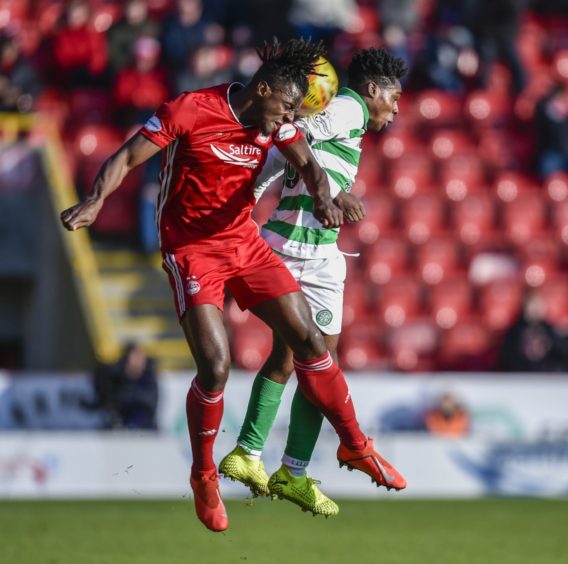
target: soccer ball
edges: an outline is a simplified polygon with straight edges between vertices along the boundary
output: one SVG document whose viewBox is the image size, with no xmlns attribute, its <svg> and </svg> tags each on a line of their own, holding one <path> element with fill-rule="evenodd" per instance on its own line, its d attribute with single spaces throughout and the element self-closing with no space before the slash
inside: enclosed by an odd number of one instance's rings
<svg viewBox="0 0 568 564">
<path fill-rule="evenodd" d="M 316 63 L 316 72 L 319 74 L 313 74 L 309 76 L 309 87 L 301 108 L 299 114 L 303 116 L 322 111 L 337 93 L 339 82 L 337 74 L 331 63 L 321 56 Z"/>
</svg>

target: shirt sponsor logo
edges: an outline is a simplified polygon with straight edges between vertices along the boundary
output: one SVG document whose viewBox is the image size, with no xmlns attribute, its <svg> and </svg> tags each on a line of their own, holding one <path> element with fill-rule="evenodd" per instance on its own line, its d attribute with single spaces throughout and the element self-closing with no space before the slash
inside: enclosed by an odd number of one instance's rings
<svg viewBox="0 0 568 564">
<path fill-rule="evenodd" d="M 260 160 L 259 159 L 262 154 L 262 150 L 260 148 L 250 145 L 237 145 L 233 144 L 229 145 L 228 149 L 223 149 L 213 144 L 210 144 L 211 150 L 219 159 L 228 164 L 231 164 L 248 168 L 256 168 L 259 164 Z"/>
<path fill-rule="evenodd" d="M 162 128 L 162 124 L 160 119 L 155 115 L 153 115 L 153 116 L 149 118 L 144 127 L 148 130 L 152 132 L 157 132 L 161 130 Z"/>
<path fill-rule="evenodd" d="M 291 139 L 297 134 L 297 129 L 294 125 L 290 124 L 283 124 L 278 130 L 276 134 L 276 139 L 279 141 L 286 141 Z"/>
</svg>

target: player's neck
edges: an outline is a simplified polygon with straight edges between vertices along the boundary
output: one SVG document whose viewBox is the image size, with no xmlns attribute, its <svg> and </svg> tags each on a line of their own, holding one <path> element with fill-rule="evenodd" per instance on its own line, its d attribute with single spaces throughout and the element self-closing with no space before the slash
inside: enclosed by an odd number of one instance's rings
<svg viewBox="0 0 568 564">
<path fill-rule="evenodd" d="M 254 115 L 254 103 L 247 86 L 236 91 L 229 92 L 229 101 L 234 114 L 240 122 L 242 124 L 246 126 L 256 125 L 253 115 Z"/>
</svg>

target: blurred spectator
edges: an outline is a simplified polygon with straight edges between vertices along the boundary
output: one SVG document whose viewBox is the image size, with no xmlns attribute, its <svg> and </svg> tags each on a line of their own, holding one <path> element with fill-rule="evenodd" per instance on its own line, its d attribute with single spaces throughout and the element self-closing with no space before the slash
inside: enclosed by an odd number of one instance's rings
<svg viewBox="0 0 568 564">
<path fill-rule="evenodd" d="M 557 55 L 555 62 L 557 80 L 553 87 L 537 104 L 535 114 L 535 121 L 537 137 L 537 150 L 538 172 L 544 178 L 553 172 L 562 171 L 568 172 L 568 50 L 564 50 Z"/>
<path fill-rule="evenodd" d="M 41 86 L 38 75 L 30 62 L 22 56 L 21 45 L 16 35 L 5 34 L 0 36 L 0 111 L 13 111 L 26 112 L 32 109 L 34 100 L 41 90 Z"/>
<path fill-rule="evenodd" d="M 293 0 L 290 11 L 289 20 L 297 34 L 304 37 L 311 37 L 317 40 L 322 39 L 329 44 L 336 34 L 340 32 L 356 33 L 362 30 L 363 24 L 357 4 L 354 0 Z"/>
<path fill-rule="evenodd" d="M 222 46 L 202 46 L 197 49 L 190 58 L 188 62 L 188 67 L 179 72 L 176 78 L 176 83 L 175 87 L 177 92 L 189 91 L 207 87 L 211 85 L 230 81 L 232 77 L 232 70 L 230 65 L 232 52 L 228 49 Z"/>
<path fill-rule="evenodd" d="M 137 38 L 133 46 L 134 56 L 134 64 L 124 68 L 117 74 L 114 90 L 114 97 L 120 118 L 124 125 L 128 126 L 145 121 L 169 96 L 168 81 L 168 76 L 164 69 L 158 67 L 161 48 L 157 39 L 147 36 Z"/>
<path fill-rule="evenodd" d="M 480 59 L 480 88 L 486 88 L 488 84 L 489 72 L 494 61 L 498 59 L 507 65 L 512 74 L 512 86 L 515 94 L 519 94 L 524 88 L 526 81 L 525 72 L 517 51 L 516 44 L 519 28 L 520 16 L 527 6 L 529 0 L 476 0 L 476 4 L 472 24 L 472 29 L 477 41 L 477 48 Z"/>
<path fill-rule="evenodd" d="M 568 342 L 559 336 L 551 324 L 545 320 L 546 305 L 538 293 L 528 293 L 525 299 L 521 316 L 509 329 L 506 334 L 501 348 L 500 365 L 501 370 L 512 372 L 568 372 Z"/>
<path fill-rule="evenodd" d="M 149 359 L 139 345 L 133 344 L 128 344 L 122 357 L 113 365 L 99 365 L 96 369 L 94 375 L 94 384 L 98 404 L 107 414 L 106 428 L 151 429 L 157 429 L 156 416 L 158 397 L 158 387 L 154 359 Z"/>
<path fill-rule="evenodd" d="M 176 0 L 177 11 L 165 21 L 161 40 L 167 60 L 177 70 L 183 69 L 197 48 L 205 44 L 216 44 L 222 42 L 224 35 L 223 28 L 207 19 L 204 15 L 202 0 Z"/>
<path fill-rule="evenodd" d="M 446 392 L 440 397 L 435 405 L 425 413 L 424 418 L 426 430 L 434 435 L 451 438 L 457 438 L 465 436 L 470 431 L 470 415 L 464 407 L 452 393 Z"/>
<path fill-rule="evenodd" d="M 159 34 L 159 27 L 157 23 L 148 19 L 148 9 L 147 0 L 128 0 L 125 5 L 123 18 L 120 20 L 108 30 L 108 43 L 109 63 L 114 70 L 118 70 L 132 63 L 132 55 L 135 43 L 137 39 L 143 36 L 152 36 L 157 37 Z"/>
<path fill-rule="evenodd" d="M 84 0 L 72 0 L 66 9 L 64 25 L 53 36 L 53 61 L 55 67 L 52 79 L 57 86 L 74 87 L 85 85 L 101 84 L 103 77 L 103 73 L 107 65 L 107 48 L 105 35 L 94 30 L 91 24 L 91 11 L 88 3 Z"/>
</svg>

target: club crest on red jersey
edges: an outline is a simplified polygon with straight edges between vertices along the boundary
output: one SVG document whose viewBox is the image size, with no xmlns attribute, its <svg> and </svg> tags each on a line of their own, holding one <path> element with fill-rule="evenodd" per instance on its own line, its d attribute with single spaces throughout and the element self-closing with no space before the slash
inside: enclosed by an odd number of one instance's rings
<svg viewBox="0 0 568 564">
<path fill-rule="evenodd" d="M 197 294 L 200 290 L 201 286 L 199 282 L 194 275 L 186 279 L 188 280 L 187 281 L 186 290 L 189 295 L 193 295 Z"/>
</svg>

